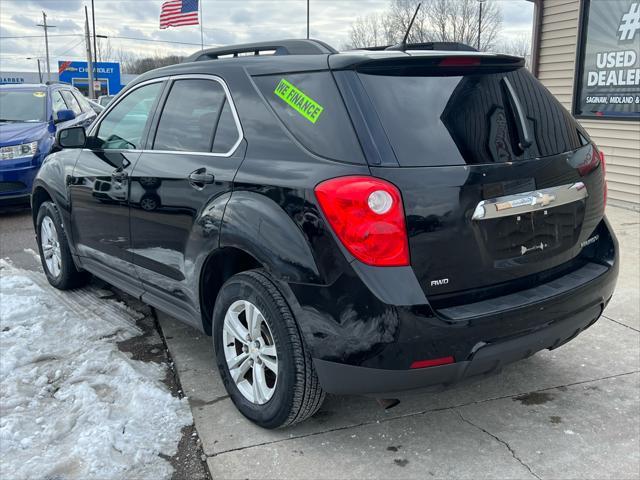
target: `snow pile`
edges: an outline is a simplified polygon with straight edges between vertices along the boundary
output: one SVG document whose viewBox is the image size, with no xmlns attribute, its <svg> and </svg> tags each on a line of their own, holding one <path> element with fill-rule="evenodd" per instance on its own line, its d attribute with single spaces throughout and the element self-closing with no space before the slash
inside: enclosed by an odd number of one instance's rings
<svg viewBox="0 0 640 480">
<path fill-rule="evenodd" d="M 47 284 L 44 275 L 18 270 L 0 259 L 0 471 L 6 479 L 39 478 L 71 479 L 108 478 L 169 478 L 173 471 L 169 462 L 159 457 L 159 453 L 171 456 L 175 454 L 183 426 L 192 424 L 192 420 L 187 401 L 174 398 L 164 384 L 165 366 L 133 360 L 118 350 L 115 343 L 140 334 L 132 311 L 115 301 L 99 299 L 89 291 L 58 292 Z"/>
</svg>

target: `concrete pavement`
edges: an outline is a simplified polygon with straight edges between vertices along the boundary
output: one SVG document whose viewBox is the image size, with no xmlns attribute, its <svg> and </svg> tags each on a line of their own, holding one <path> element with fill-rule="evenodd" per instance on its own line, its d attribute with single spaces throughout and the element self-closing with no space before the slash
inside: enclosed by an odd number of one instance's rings
<svg viewBox="0 0 640 480">
<path fill-rule="evenodd" d="M 213 478 L 535 478 L 640 478 L 640 296 L 640 213 L 611 207 L 607 213 L 621 244 L 621 271 L 617 290 L 602 319 L 584 334 L 554 352 L 544 352 L 508 368 L 498 376 L 473 381 L 439 393 L 415 393 L 403 395 L 400 406 L 385 412 L 371 398 L 330 396 L 316 416 L 302 424 L 289 429 L 274 431 L 262 430 L 244 419 L 234 408 L 214 368 L 211 338 L 159 313 L 165 339 L 176 364 L 182 387 L 190 401 L 197 430 Z M 23 268 L 41 269 L 32 251 L 36 249 L 29 211 L 3 213 L 0 234 L 0 256 Z"/>
<path fill-rule="evenodd" d="M 315 418 L 289 429 L 266 431 L 250 423 L 235 410 L 214 368 L 211 339 L 161 313 L 159 317 L 166 340 L 176 365 L 185 394 L 189 397 L 198 434 L 213 478 L 483 478 L 601 478 L 624 479 L 640 478 L 640 296 L 640 213 L 610 206 L 608 214 L 621 243 L 621 271 L 617 291 L 602 319 L 578 338 L 553 352 L 546 351 L 509 367 L 499 375 L 482 380 L 475 380 L 439 393 L 406 393 L 397 407 L 385 412 L 371 398 L 330 396 Z"/>
</svg>

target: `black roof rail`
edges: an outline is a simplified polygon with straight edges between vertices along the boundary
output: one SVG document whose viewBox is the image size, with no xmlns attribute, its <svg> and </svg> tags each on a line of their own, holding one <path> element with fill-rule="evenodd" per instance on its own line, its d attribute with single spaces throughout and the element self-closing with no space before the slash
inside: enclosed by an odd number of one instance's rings
<svg viewBox="0 0 640 480">
<path fill-rule="evenodd" d="M 236 57 L 240 56 L 265 55 L 267 51 L 272 55 L 302 55 L 329 54 L 338 53 L 335 49 L 322 41 L 310 39 L 288 39 L 286 40 L 281 40 L 251 43 L 226 46 L 201 50 L 186 58 L 183 63 L 199 61 L 212 60 L 222 57 Z"/>
<path fill-rule="evenodd" d="M 449 51 L 472 51 L 477 52 L 477 49 L 469 45 L 457 42 L 426 42 L 424 43 L 411 43 L 406 45 L 406 50 L 426 50 Z M 385 50 L 390 46 L 386 45 L 387 46 L 378 46 L 359 48 L 354 50 L 361 50 L 380 51 Z"/>
</svg>

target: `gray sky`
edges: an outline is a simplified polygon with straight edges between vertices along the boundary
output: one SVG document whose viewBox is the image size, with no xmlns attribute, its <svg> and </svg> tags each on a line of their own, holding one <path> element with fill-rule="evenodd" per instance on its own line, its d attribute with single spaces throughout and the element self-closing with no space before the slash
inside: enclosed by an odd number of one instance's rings
<svg viewBox="0 0 640 480">
<path fill-rule="evenodd" d="M 203 11 L 205 45 L 214 45 L 306 36 L 306 0 L 204 0 Z M 110 40 L 113 51 L 123 50 L 138 55 L 158 53 L 164 55 L 172 54 L 187 55 L 198 49 L 200 38 L 199 25 L 159 30 L 159 12 L 163 0 L 94 0 L 96 12 L 96 32 L 113 37 L 128 37 L 149 40 L 159 40 L 194 43 L 198 45 L 186 45 L 114 38 Z M 51 69 L 55 70 L 58 60 L 81 60 L 85 58 L 83 36 L 74 36 L 83 32 L 85 3 L 90 8 L 91 0 L 0 0 L 0 37 L 43 35 L 42 28 L 35 26 L 42 21 L 42 9 L 47 12 L 49 23 L 58 27 L 50 30 Z M 356 17 L 384 10 L 389 5 L 389 0 L 311 0 L 311 36 L 325 41 L 339 49 L 348 41 L 351 23 Z M 44 38 L 0 38 L 0 71 L 36 71 L 36 62 L 25 57 L 44 57 Z M 490 0 L 500 4 L 503 15 L 502 36 L 507 37 L 530 35 L 533 15 L 533 4 L 524 0 Z"/>
</svg>

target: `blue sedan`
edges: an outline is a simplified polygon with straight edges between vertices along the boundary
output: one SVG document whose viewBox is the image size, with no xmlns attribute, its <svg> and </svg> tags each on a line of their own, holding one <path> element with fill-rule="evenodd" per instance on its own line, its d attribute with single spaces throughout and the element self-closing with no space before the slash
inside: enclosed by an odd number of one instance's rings
<svg viewBox="0 0 640 480">
<path fill-rule="evenodd" d="M 27 200 L 31 192 L 33 180 L 43 160 L 51 151 L 57 129 L 77 125 L 89 126 L 97 115 L 87 99 L 74 87 L 64 84 L 41 85 L 37 84 L 0 85 L 0 204 L 19 203 Z"/>
</svg>

